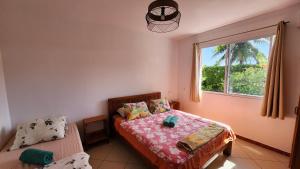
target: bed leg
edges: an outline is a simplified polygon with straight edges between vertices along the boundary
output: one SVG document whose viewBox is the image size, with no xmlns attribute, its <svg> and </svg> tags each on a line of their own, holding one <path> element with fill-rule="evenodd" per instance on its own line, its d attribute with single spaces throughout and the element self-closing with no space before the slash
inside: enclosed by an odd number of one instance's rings
<svg viewBox="0 0 300 169">
<path fill-rule="evenodd" d="M 223 154 L 227 156 L 230 156 L 232 152 L 232 141 L 228 142 L 230 143 L 227 143 L 226 147 L 223 151 Z"/>
</svg>

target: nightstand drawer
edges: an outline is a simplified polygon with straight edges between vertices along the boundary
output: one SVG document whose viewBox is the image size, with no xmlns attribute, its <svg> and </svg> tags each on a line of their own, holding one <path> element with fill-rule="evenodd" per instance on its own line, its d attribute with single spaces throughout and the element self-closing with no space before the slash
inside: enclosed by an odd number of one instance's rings
<svg viewBox="0 0 300 169">
<path fill-rule="evenodd" d="M 84 119 L 83 118 L 83 123 L 84 141 L 87 148 L 88 146 L 88 145 L 96 143 L 101 141 L 105 141 L 109 142 L 108 120 L 108 119 L 106 115 L 101 115 L 99 116 L 92 117 Z"/>
</svg>

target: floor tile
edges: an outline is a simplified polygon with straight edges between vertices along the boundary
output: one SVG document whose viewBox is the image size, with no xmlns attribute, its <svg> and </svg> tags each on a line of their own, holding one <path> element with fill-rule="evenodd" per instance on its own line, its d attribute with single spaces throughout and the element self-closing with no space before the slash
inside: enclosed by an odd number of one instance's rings
<svg viewBox="0 0 300 169">
<path fill-rule="evenodd" d="M 288 166 L 285 166 L 282 162 L 268 161 L 259 160 L 255 160 L 256 163 L 263 169 L 288 169 Z"/>
<path fill-rule="evenodd" d="M 148 168 L 144 165 L 136 164 L 132 164 L 128 163 L 125 168 L 126 169 L 143 169 Z"/>
<path fill-rule="evenodd" d="M 206 168 L 209 169 L 260 169 L 260 168 L 253 160 L 249 159 L 242 158 L 228 157 L 221 156 L 217 158 L 211 165 Z"/>
<path fill-rule="evenodd" d="M 125 149 L 127 148 L 121 147 L 117 148 L 115 148 L 106 156 L 105 160 L 107 161 L 118 162 L 122 162 L 126 163 L 128 161 L 129 157 L 130 154 L 128 150 Z"/>
<path fill-rule="evenodd" d="M 95 159 L 90 159 L 89 162 L 93 169 L 98 169 L 102 163 L 104 161 Z"/>
<path fill-rule="evenodd" d="M 245 145 L 241 146 L 242 150 L 248 155 L 249 155 L 251 159 L 260 160 L 276 161 L 280 161 L 274 156 L 278 153 L 262 148 L 263 147 L 259 147 L 255 145 L 252 145 L 248 144 L 250 145 Z"/>
<path fill-rule="evenodd" d="M 241 146 L 246 145 L 252 145 L 252 144 L 243 140 L 237 138 L 235 141 L 236 144 Z"/>
<path fill-rule="evenodd" d="M 245 158 L 250 158 L 250 157 L 240 146 L 236 144 L 237 145 L 233 145 L 232 150 L 232 154 L 231 155 L 232 157 Z"/>
<path fill-rule="evenodd" d="M 87 150 L 87 152 L 90 156 L 91 160 L 92 159 L 104 160 L 112 150 L 113 146 L 112 144 L 102 144 L 97 146 L 91 147 L 91 148 Z"/>
<path fill-rule="evenodd" d="M 103 162 L 100 167 L 99 169 L 124 169 L 126 165 L 126 163 L 114 162 L 107 161 L 103 161 Z"/>
<path fill-rule="evenodd" d="M 289 169 L 290 164 L 289 160 L 288 162 L 282 162 L 282 163 L 284 167 L 288 167 Z"/>
<path fill-rule="evenodd" d="M 128 163 L 138 164 L 143 165 L 145 164 L 145 159 L 139 154 L 134 150 L 130 150 L 130 152 L 128 158 Z"/>
<path fill-rule="evenodd" d="M 274 155 L 277 160 L 281 162 L 288 163 L 289 163 L 290 159 L 290 157 L 277 153 L 274 154 Z"/>
</svg>

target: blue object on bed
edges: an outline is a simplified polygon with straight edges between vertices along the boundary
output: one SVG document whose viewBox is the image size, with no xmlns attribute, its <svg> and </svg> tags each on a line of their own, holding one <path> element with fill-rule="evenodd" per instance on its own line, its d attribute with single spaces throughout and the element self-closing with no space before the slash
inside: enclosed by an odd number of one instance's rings
<svg viewBox="0 0 300 169">
<path fill-rule="evenodd" d="M 24 163 L 30 164 L 45 165 L 50 164 L 53 160 L 53 152 L 47 151 L 37 149 L 33 149 L 29 148 L 31 149 L 25 149 L 27 150 L 23 151 L 19 159 L 21 161 Z"/>
<path fill-rule="evenodd" d="M 176 124 L 178 120 L 178 117 L 176 116 L 168 116 L 166 117 L 168 118 L 164 119 L 163 124 L 164 126 L 171 127 L 171 128 L 175 127 Z"/>
<path fill-rule="evenodd" d="M 167 116 L 163 121 L 163 125 L 165 126 L 169 126 L 170 121 L 172 117 L 171 115 Z"/>
</svg>

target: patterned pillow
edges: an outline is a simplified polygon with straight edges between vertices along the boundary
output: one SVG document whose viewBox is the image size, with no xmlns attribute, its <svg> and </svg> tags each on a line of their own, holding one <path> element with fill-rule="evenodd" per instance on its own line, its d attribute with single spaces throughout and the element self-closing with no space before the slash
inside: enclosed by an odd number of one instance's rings
<svg viewBox="0 0 300 169">
<path fill-rule="evenodd" d="M 135 119 L 147 117 L 151 115 L 151 114 L 148 109 L 147 104 L 144 102 L 139 102 L 137 103 L 126 103 L 123 105 L 125 113 L 125 115 L 128 121 L 129 120 L 133 120 Z"/>
<path fill-rule="evenodd" d="M 117 111 L 120 115 L 121 116 L 124 118 L 126 117 L 125 114 L 126 109 L 123 107 L 119 108 Z"/>
<path fill-rule="evenodd" d="M 52 162 L 51 164 L 44 166 L 44 168 L 42 169 L 92 169 L 91 165 L 89 163 L 89 155 L 83 152 L 79 153 L 77 153 L 70 156 L 64 158 L 58 161 Z"/>
<path fill-rule="evenodd" d="M 43 142 L 55 140 L 64 138 L 65 134 L 66 121 L 66 117 L 64 116 L 60 116 L 62 117 L 58 117 L 50 118 L 45 120 L 41 119 L 37 119 L 31 122 L 23 123 L 25 124 L 18 125 L 17 130 L 17 131 L 13 145 L 10 147 L 9 151 L 25 147 L 31 145 Z"/>
<path fill-rule="evenodd" d="M 165 112 L 170 111 L 171 108 L 170 107 L 169 103 L 167 99 L 158 99 L 154 100 L 151 100 L 150 103 L 150 109 L 151 113 L 155 114 L 157 113 L 161 113 Z"/>
</svg>

